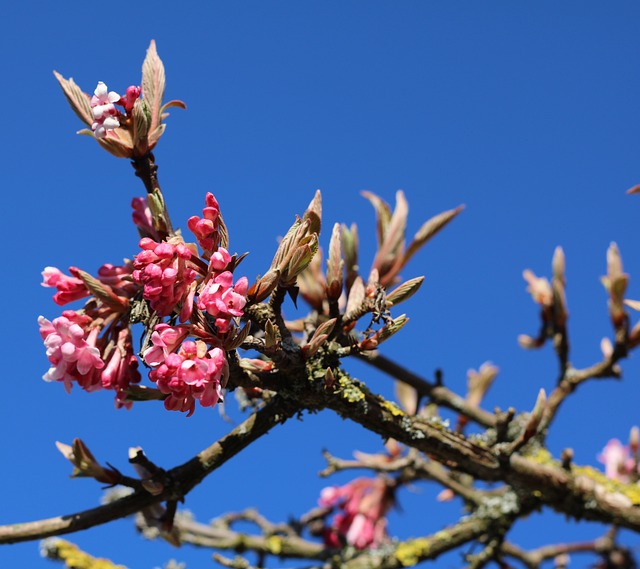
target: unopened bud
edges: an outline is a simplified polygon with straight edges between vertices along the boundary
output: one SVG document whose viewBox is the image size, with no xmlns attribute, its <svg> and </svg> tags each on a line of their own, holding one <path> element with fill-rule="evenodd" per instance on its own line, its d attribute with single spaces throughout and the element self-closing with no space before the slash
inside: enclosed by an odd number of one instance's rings
<svg viewBox="0 0 640 569">
<path fill-rule="evenodd" d="M 538 348 L 542 345 L 541 341 L 528 335 L 522 334 L 518 336 L 518 342 L 521 347 L 525 349 L 533 349 Z"/>
<path fill-rule="evenodd" d="M 257 282 L 252 285 L 247 294 L 249 300 L 254 303 L 260 302 L 266 299 L 274 290 L 278 283 L 280 275 L 280 271 L 277 269 L 269 269 L 266 274 L 261 277 Z"/>
<path fill-rule="evenodd" d="M 546 407 L 547 398 L 546 397 L 546 393 L 544 389 L 540 389 L 534 408 L 531 413 L 524 432 L 524 440 L 527 441 L 537 433 L 540 424 Z"/>
<path fill-rule="evenodd" d="M 344 262 L 342 258 L 341 229 L 340 224 L 336 223 L 333 228 L 329 249 L 329 254 L 327 262 L 327 271 L 326 275 L 327 289 L 327 298 L 332 301 L 338 300 L 342 292 L 344 276 Z"/>
<path fill-rule="evenodd" d="M 637 454 L 639 450 L 640 442 L 640 430 L 638 426 L 633 426 L 630 431 L 629 441 L 629 445 L 631 450 L 633 454 Z"/>
<path fill-rule="evenodd" d="M 80 438 L 75 438 L 71 446 L 56 441 L 57 449 L 74 465 L 74 469 L 71 475 L 73 477 L 90 477 L 96 480 L 110 485 L 117 484 L 121 477 L 120 473 L 113 469 L 102 467 L 97 461 L 84 442 Z"/>
<path fill-rule="evenodd" d="M 326 389 L 332 389 L 335 383 L 335 377 L 333 372 L 331 368 L 329 366 L 326 370 L 324 380 L 324 384 Z"/>
<path fill-rule="evenodd" d="M 467 372 L 468 384 L 467 403 L 473 407 L 478 407 L 486 393 L 492 384 L 500 369 L 490 362 L 483 363 L 478 371 L 471 369 Z"/>
<path fill-rule="evenodd" d="M 565 271 L 566 265 L 565 256 L 562 248 L 559 246 L 555 249 L 552 261 L 552 267 L 553 275 L 554 279 L 558 279 L 564 283 L 565 281 Z"/>
</svg>

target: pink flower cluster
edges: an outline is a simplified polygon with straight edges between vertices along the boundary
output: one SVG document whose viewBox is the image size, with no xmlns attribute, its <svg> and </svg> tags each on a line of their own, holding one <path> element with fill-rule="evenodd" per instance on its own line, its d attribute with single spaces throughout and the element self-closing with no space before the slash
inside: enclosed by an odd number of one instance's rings
<svg viewBox="0 0 640 569">
<path fill-rule="evenodd" d="M 329 487 L 324 489 L 319 500 L 320 505 L 326 507 L 337 507 L 340 511 L 334 516 L 332 526 L 325 528 L 324 535 L 325 544 L 330 547 L 340 548 L 346 544 L 358 549 L 373 548 L 378 547 L 388 539 L 386 528 L 386 514 L 394 502 L 392 489 L 383 478 L 370 479 L 364 478 L 359 478 L 341 487 Z"/>
<path fill-rule="evenodd" d="M 52 322 L 40 316 L 40 330 L 51 366 L 44 379 L 63 381 L 68 391 L 74 381 L 89 392 L 104 388 L 116 391 L 116 406 L 131 407 L 129 386 L 141 380 L 131 338 L 131 310 L 140 294 L 160 318 L 179 313 L 180 325 L 174 326 L 164 323 L 156 325 L 151 338 L 152 346 L 143 353 L 144 362 L 152 368 L 149 377 L 166 397 L 165 408 L 194 413 L 196 400 L 204 407 L 212 407 L 220 400 L 229 373 L 225 353 L 222 347 L 235 326 L 234 319 L 241 317 L 247 301 L 248 279 L 242 276 L 234 285 L 232 272 L 237 263 L 225 248 L 219 246 L 221 221 L 218 204 L 212 194 L 208 194 L 202 218 L 191 218 L 190 223 L 205 251 L 200 259 L 195 244 L 186 244 L 178 235 L 161 242 L 153 226 L 153 219 L 145 198 L 133 199 L 133 219 L 142 237 L 139 242 L 141 250 L 132 261 L 120 266 L 104 264 L 94 277 L 72 266 L 68 276 L 52 266 L 43 271 L 43 285 L 57 289 L 53 299 L 60 305 L 90 296 L 82 311 L 66 311 Z M 117 100 L 102 83 L 96 91 L 92 107 L 97 117 L 110 116 L 114 102 L 130 111 L 140 93 L 138 88 L 129 88 L 125 97 Z"/>
<path fill-rule="evenodd" d="M 222 390 L 228 378 L 228 366 L 224 351 L 219 348 L 208 349 L 203 341 L 183 341 L 189 331 L 184 327 L 172 327 L 164 323 L 156 326 L 151 338 L 153 346 L 147 349 L 143 354 L 144 361 L 153 368 L 149 376 L 157 385 L 161 392 L 169 395 L 163 403 L 168 410 L 188 411 L 188 417 L 194 412 L 196 399 L 204 407 L 212 407 L 223 398 Z"/>
<path fill-rule="evenodd" d="M 115 104 L 123 106 L 127 114 L 130 114 L 136 101 L 140 96 L 141 91 L 140 87 L 134 86 L 128 87 L 124 96 L 122 97 L 117 93 L 109 90 L 104 82 L 99 82 L 91 99 L 90 103 L 92 114 L 94 121 L 91 126 L 96 138 L 105 138 L 110 130 L 112 131 L 121 126 L 120 121 L 123 115 L 116 109 Z"/>
<path fill-rule="evenodd" d="M 189 262 L 192 256 L 191 250 L 182 242 L 174 244 L 166 242 L 157 242 L 150 238 L 142 238 L 139 243 L 142 250 L 134 259 L 134 270 L 132 275 L 135 282 L 143 286 L 143 295 L 145 299 L 149 300 L 151 307 L 159 316 L 169 316 L 178 305 L 183 302 L 183 309 L 181 313 L 181 321 L 186 320 L 191 313 L 193 296 L 195 292 L 195 286 L 191 286 L 195 281 L 197 274 Z"/>
<path fill-rule="evenodd" d="M 43 377 L 47 381 L 63 381 L 66 391 L 70 392 L 73 381 L 89 393 L 102 388 L 116 390 L 116 407 L 131 407 L 131 402 L 127 401 L 127 389 L 131 383 L 138 383 L 141 378 L 137 369 L 138 363 L 133 352 L 129 328 L 119 330 L 117 343 L 108 355 L 108 361 L 106 368 L 98 344 L 99 326 L 92 326 L 93 320 L 92 316 L 83 315 L 71 310 L 65 310 L 63 315 L 51 321 L 39 316 L 40 333 L 45 345 L 47 354 L 51 367 Z"/>
<path fill-rule="evenodd" d="M 598 461 L 605 465 L 605 475 L 610 479 L 619 481 L 623 483 L 629 483 L 636 467 L 629 447 L 623 444 L 617 439 L 611 439 L 606 445 L 602 452 L 598 457 Z"/>
<path fill-rule="evenodd" d="M 246 277 L 242 277 L 233 285 L 233 274 L 225 269 L 231 261 L 231 257 L 226 249 L 219 247 L 211 257 L 209 271 L 211 276 L 199 293 L 197 307 L 214 317 L 216 329 L 219 334 L 225 334 L 230 330 L 232 318 L 243 316 L 243 309 L 246 303 L 246 296 L 248 288 L 248 281 Z"/>
<path fill-rule="evenodd" d="M 46 267 L 42 273 L 43 279 L 42 286 L 47 287 L 55 287 L 58 292 L 54 295 L 53 299 L 56 304 L 61 305 L 89 296 L 90 294 L 83 281 L 79 278 L 66 275 L 58 269 L 54 267 Z M 68 268 L 72 274 L 77 274 L 78 269 L 75 267 Z"/>
<path fill-rule="evenodd" d="M 70 392 L 73 380 L 77 382 L 85 391 L 94 391 L 102 387 L 98 370 L 102 369 L 105 364 L 96 345 L 99 330 L 96 326 L 87 332 L 86 328 L 91 322 L 91 318 L 80 316 L 76 312 L 68 310 L 51 322 L 42 316 L 39 317 L 40 333 L 45 343 L 46 351 L 51 367 L 43 377 L 47 381 L 63 381 L 66 391 Z"/>
<path fill-rule="evenodd" d="M 205 198 L 205 208 L 203 208 L 203 217 L 193 216 L 188 219 L 188 227 L 195 235 L 204 253 L 205 258 L 208 258 L 212 252 L 216 250 L 219 244 L 220 240 L 219 228 L 220 224 L 220 211 L 218 202 L 212 193 L 208 192 Z"/>
</svg>

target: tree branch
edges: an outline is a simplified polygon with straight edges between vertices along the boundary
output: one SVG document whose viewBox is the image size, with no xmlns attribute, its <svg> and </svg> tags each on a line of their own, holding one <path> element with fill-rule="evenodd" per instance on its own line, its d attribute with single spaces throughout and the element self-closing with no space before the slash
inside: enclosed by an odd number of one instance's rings
<svg viewBox="0 0 640 569">
<path fill-rule="evenodd" d="M 160 501 L 181 499 L 204 478 L 253 442 L 265 434 L 273 427 L 291 417 L 296 411 L 279 398 L 275 398 L 262 409 L 253 414 L 229 433 L 201 452 L 191 460 L 166 472 L 167 485 L 162 493 L 154 496 L 145 491 L 138 491 L 105 505 L 75 513 L 36 521 L 0 526 L 0 544 L 21 542 L 70 533 L 99 525 L 128 516 Z"/>
<path fill-rule="evenodd" d="M 411 386 L 417 391 L 419 396 L 427 397 L 436 404 L 443 406 L 462 414 L 481 425 L 488 427 L 493 427 L 497 424 L 495 415 L 481 409 L 468 405 L 465 399 L 443 386 L 432 383 L 414 373 L 376 351 L 356 355 L 361 359 L 394 378 Z"/>
</svg>

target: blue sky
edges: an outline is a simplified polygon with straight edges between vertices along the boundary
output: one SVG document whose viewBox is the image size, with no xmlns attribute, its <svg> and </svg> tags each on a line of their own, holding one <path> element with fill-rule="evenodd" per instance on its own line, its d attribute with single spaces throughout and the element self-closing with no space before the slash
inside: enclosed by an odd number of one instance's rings
<svg viewBox="0 0 640 569">
<path fill-rule="evenodd" d="M 68 479 L 70 468 L 53 443 L 81 437 L 100 459 L 126 469 L 127 447 L 141 445 L 152 459 L 168 468 L 184 461 L 230 428 L 215 411 L 199 409 L 190 420 L 154 404 L 138 405 L 130 412 L 114 410 L 110 393 L 71 393 L 40 379 L 48 367 L 35 320 L 40 313 L 52 319 L 61 312 L 39 280 L 45 265 L 88 269 L 135 255 L 137 236 L 130 222 L 129 201 L 144 192 L 127 162 L 107 155 L 91 140 L 73 134 L 82 126 L 68 107 L 51 73 L 55 69 L 91 92 L 100 79 L 119 92 L 137 81 L 148 41 L 155 39 L 167 72 L 167 97 L 185 100 L 188 110 L 172 110 L 166 133 L 156 151 L 160 179 L 176 226 L 201 210 L 206 191 L 215 192 L 230 230 L 232 252 L 251 252 L 241 267 L 250 279 L 266 269 L 281 236 L 319 188 L 323 191 L 325 229 L 337 221 L 359 224 L 364 259 L 373 259 L 374 215 L 360 191 L 369 189 L 390 202 L 401 188 L 410 202 L 409 232 L 438 212 L 465 203 L 465 212 L 409 264 L 404 276 L 426 275 L 424 288 L 403 307 L 412 321 L 384 347 L 385 353 L 428 377 L 442 367 L 447 385 L 463 391 L 468 370 L 490 359 L 502 370 L 485 406 L 531 408 L 539 388 L 552 389 L 557 367 L 550 348 L 534 354 L 517 347 L 517 334 L 537 332 L 537 310 L 525 291 L 523 268 L 548 276 L 554 247 L 561 244 L 566 252 L 572 362 L 579 368 L 598 361 L 600 338 L 611 333 L 600 276 L 605 273 L 605 254 L 610 241 L 618 242 L 631 283 L 628 296 L 640 299 L 640 255 L 637 229 L 640 201 L 624 191 L 640 181 L 640 48 L 636 39 L 640 8 L 633 2 L 284 2 L 136 3 L 96 8 L 85 3 L 26 3 L 10 2 L 3 10 L 2 52 L 3 156 L 0 181 L 4 197 L 3 220 L 7 246 L 4 280 L 3 379 L 5 396 L 0 404 L 3 498 L 0 523 L 18 522 L 68 513 L 96 505 L 101 491 L 93 481 Z M 354 448 L 375 453 L 380 439 L 326 413 L 286 424 L 210 477 L 188 497 L 186 506 L 204 521 L 222 512 L 254 506 L 277 521 L 309 510 L 326 482 L 315 477 L 323 465 L 321 448 L 346 458 Z M 571 446 L 579 463 L 591 463 L 609 438 L 624 438 L 637 419 L 640 367 L 634 355 L 624 365 L 625 379 L 584 385 L 566 405 L 549 440 L 554 453 Z M 209 564 L 209 553 L 142 541 L 127 520 L 69 537 L 83 548 L 134 568 L 154 568 L 172 557 L 198 568 Z M 426 534 L 456 520 L 460 504 L 437 505 L 433 484 L 399 496 L 405 512 L 391 516 L 390 531 L 399 537 Z M 600 534 L 601 527 L 537 515 L 517 526 L 512 539 L 525 546 Z M 2 564 L 36 569 L 56 566 L 39 558 L 36 542 L 0 548 Z M 349 368 L 376 391 L 391 394 L 391 381 L 353 363 Z M 454 555 L 441 566 L 460 565 Z"/>
</svg>

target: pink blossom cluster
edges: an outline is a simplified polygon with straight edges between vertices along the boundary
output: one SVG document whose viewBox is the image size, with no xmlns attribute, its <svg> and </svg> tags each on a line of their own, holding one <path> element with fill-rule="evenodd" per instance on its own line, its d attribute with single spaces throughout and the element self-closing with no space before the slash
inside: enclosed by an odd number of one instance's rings
<svg viewBox="0 0 640 569">
<path fill-rule="evenodd" d="M 75 311 L 65 310 L 63 315 L 50 321 L 42 316 L 39 317 L 40 334 L 44 341 L 47 357 L 52 366 L 43 377 L 46 381 L 63 381 L 66 391 L 70 392 L 73 380 L 87 391 L 95 391 L 102 387 L 98 371 L 102 369 L 105 364 L 96 345 L 99 332 L 98 327 L 88 328 L 91 323 L 91 318 L 79 315 Z"/>
<path fill-rule="evenodd" d="M 196 399 L 204 407 L 212 407 L 223 398 L 222 390 L 228 378 L 228 366 L 224 351 L 219 348 L 208 349 L 203 341 L 183 341 L 188 332 L 187 327 L 181 326 L 173 327 L 164 323 L 156 326 L 151 338 L 153 346 L 144 351 L 143 356 L 146 363 L 153 368 L 149 375 L 150 379 L 156 383 L 161 392 L 168 395 L 163 404 L 168 410 L 187 411 L 189 416 L 194 413 Z"/>
<path fill-rule="evenodd" d="M 185 321 L 191 313 L 193 296 L 195 292 L 195 285 L 191 286 L 195 281 L 197 274 L 189 262 L 192 257 L 192 252 L 182 241 L 175 244 L 164 242 L 157 242 L 150 238 L 142 238 L 139 244 L 142 250 L 135 258 L 133 263 L 134 269 L 132 275 L 135 282 L 143 286 L 143 295 L 149 302 L 153 310 L 160 316 L 169 316 L 179 304 L 183 303 L 183 309 L 180 320 Z"/>
<path fill-rule="evenodd" d="M 205 198 L 205 208 L 203 208 L 203 217 L 193 216 L 188 219 L 188 227 L 195 235 L 204 253 L 205 258 L 209 258 L 210 254 L 217 249 L 220 241 L 220 235 L 219 231 L 220 223 L 220 211 L 218 202 L 212 193 L 208 192 Z"/>
<path fill-rule="evenodd" d="M 625 483 L 631 482 L 634 471 L 637 467 L 634 459 L 628 446 L 624 445 L 617 439 L 611 439 L 606 445 L 602 452 L 598 457 L 598 461 L 605 465 L 605 474 L 608 478 Z"/>
<path fill-rule="evenodd" d="M 248 281 L 246 277 L 241 277 L 234 285 L 232 272 L 225 270 L 231 261 L 231 257 L 226 249 L 219 247 L 215 253 L 211 256 L 209 268 L 209 279 L 199 292 L 197 303 L 198 308 L 206 312 L 214 318 L 216 329 L 219 334 L 225 334 L 230 330 L 232 318 L 243 316 L 243 309 L 246 303 L 246 296 L 248 288 Z"/>
<path fill-rule="evenodd" d="M 129 408 L 132 404 L 127 399 L 127 390 L 130 384 L 139 382 L 141 378 L 137 369 L 138 363 L 133 351 L 130 332 L 128 328 L 119 329 L 117 342 L 108 355 L 106 367 L 101 353 L 99 335 L 101 330 L 99 325 L 94 325 L 94 319 L 90 316 L 66 309 L 61 316 L 50 321 L 40 315 L 38 321 L 51 367 L 43 377 L 47 381 L 62 381 L 68 393 L 74 382 L 89 393 L 104 388 L 116 391 L 116 406 Z"/>
<path fill-rule="evenodd" d="M 378 547 L 388 539 L 386 528 L 386 514 L 394 502 L 392 490 L 387 482 L 382 478 L 371 479 L 365 478 L 359 478 L 341 487 L 327 487 L 322 491 L 319 501 L 320 505 L 326 507 L 336 507 L 340 510 L 334 517 L 331 527 L 325 528 L 324 535 L 325 544 L 330 547 L 340 548 L 346 544 L 358 549 L 373 548 Z"/>
<path fill-rule="evenodd" d="M 193 217 L 191 223 L 203 247 L 209 248 L 200 259 L 195 244 L 185 244 L 178 235 L 161 242 L 153 226 L 153 220 L 146 198 L 133 199 L 133 220 L 142 236 L 139 242 L 141 250 L 132 261 L 120 266 L 102 264 L 96 278 L 72 266 L 68 276 L 52 266 L 43 271 L 43 286 L 56 288 L 54 299 L 59 306 L 86 297 L 96 297 L 87 302 L 81 312 L 67 311 L 52 322 L 40 317 L 40 327 L 51 366 L 44 379 L 63 381 L 68 391 L 74 381 L 88 391 L 104 388 L 116 391 L 116 406 L 130 408 L 129 387 L 141 379 L 131 340 L 130 308 L 140 294 L 160 318 L 174 315 L 179 310 L 180 325 L 157 324 L 151 337 L 152 346 L 143 353 L 144 362 L 152 368 L 149 377 L 167 397 L 165 403 L 166 409 L 193 412 L 197 400 L 204 407 L 213 407 L 221 397 L 228 373 L 228 366 L 222 346 L 234 326 L 234 319 L 243 316 L 248 286 L 246 276 L 233 283 L 235 260 L 225 248 L 219 246 L 220 220 L 218 202 L 208 193 L 202 219 Z M 128 109 L 139 95 L 139 88 L 116 102 Z M 195 307 L 203 312 L 192 317 Z"/>
</svg>

